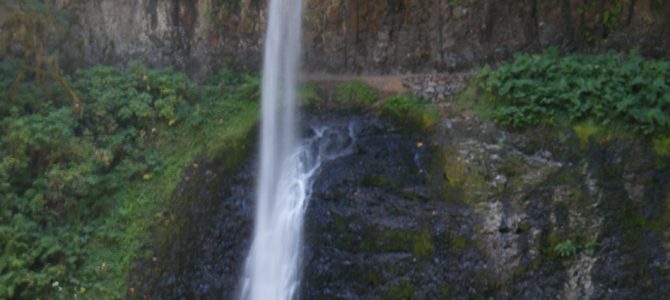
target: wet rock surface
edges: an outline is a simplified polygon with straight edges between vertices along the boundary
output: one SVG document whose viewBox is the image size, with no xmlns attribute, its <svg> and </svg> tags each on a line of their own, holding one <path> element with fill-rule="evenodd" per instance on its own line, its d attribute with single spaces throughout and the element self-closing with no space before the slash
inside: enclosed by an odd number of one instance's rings
<svg viewBox="0 0 670 300">
<path fill-rule="evenodd" d="M 670 297 L 670 171 L 667 162 L 653 154 L 647 145 L 636 141 L 583 139 L 569 129 L 540 129 L 523 132 L 511 132 L 480 121 L 467 113 L 450 115 L 431 135 L 408 136 L 392 124 L 371 115 L 356 117 L 335 114 L 309 117 L 310 123 L 355 122 L 356 146 L 352 154 L 325 163 L 316 178 L 305 224 L 304 280 L 301 290 L 303 299 L 662 299 Z M 234 297 L 252 229 L 253 162 L 248 162 L 230 175 L 209 179 L 196 176 L 180 190 L 180 195 L 196 195 L 191 206 L 181 207 L 178 213 L 188 216 L 182 233 L 164 242 L 161 267 L 152 267 L 151 261 L 137 264 L 144 275 L 137 280 L 137 290 L 156 299 L 228 299 Z"/>
<path fill-rule="evenodd" d="M 252 197 L 254 193 L 254 185 L 255 164 L 249 160 L 231 169 L 222 167 L 222 165 L 231 165 L 230 161 L 240 159 L 234 156 L 240 154 L 225 152 L 212 162 L 196 162 L 185 170 L 172 202 L 174 203 L 166 222 L 153 230 L 154 239 L 146 243 L 145 250 L 149 255 L 138 259 L 131 274 L 128 295 L 129 299 L 233 299 L 236 294 L 246 255 L 250 244 L 253 227 L 253 216 Z"/>
</svg>

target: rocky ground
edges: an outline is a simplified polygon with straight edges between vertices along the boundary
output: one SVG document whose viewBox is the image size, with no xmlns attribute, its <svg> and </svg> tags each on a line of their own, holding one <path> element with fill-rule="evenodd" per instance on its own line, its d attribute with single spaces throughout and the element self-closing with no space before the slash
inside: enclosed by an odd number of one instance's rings
<svg viewBox="0 0 670 300">
<path fill-rule="evenodd" d="M 350 155 L 326 163 L 315 181 L 314 192 L 307 215 L 303 299 L 664 299 L 670 297 L 670 189 L 670 171 L 666 160 L 656 157 L 648 145 L 628 139 L 590 138 L 572 129 L 548 129 L 514 132 L 499 128 L 445 104 L 443 122 L 432 132 L 410 136 L 392 124 L 373 115 L 354 117 L 336 113 L 309 117 L 309 122 L 325 123 L 351 121 L 356 123 L 356 150 Z M 253 210 L 252 197 L 254 161 L 250 160 L 230 175 L 216 174 L 216 161 L 185 171 L 190 180 L 182 183 L 176 202 L 190 203 L 177 207 L 183 221 L 169 240 L 161 245 L 157 257 L 139 261 L 132 296 L 146 295 L 150 298 L 173 299 L 226 299 L 234 297 L 251 231 Z"/>
</svg>

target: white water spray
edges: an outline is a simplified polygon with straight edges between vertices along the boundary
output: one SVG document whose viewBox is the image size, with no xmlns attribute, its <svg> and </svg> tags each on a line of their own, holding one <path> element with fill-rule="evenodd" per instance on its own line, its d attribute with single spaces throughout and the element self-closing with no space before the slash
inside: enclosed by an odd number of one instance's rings
<svg viewBox="0 0 670 300">
<path fill-rule="evenodd" d="M 262 104 L 260 170 L 257 188 L 257 202 L 253 242 L 246 263 L 244 276 L 242 280 L 240 299 L 253 300 L 296 299 L 299 281 L 303 220 L 311 190 L 311 180 L 323 160 L 334 156 L 324 152 L 321 145 L 327 129 L 315 130 L 316 134 L 300 146 L 296 144 L 298 116 L 295 102 L 296 94 L 296 80 L 301 40 L 302 0 L 270 0 L 268 25 L 265 48 L 262 87 Z"/>
</svg>

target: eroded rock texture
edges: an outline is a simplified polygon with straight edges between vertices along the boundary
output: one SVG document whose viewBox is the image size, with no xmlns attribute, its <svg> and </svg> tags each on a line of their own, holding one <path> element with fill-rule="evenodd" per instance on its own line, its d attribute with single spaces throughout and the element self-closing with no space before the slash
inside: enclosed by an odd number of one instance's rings
<svg viewBox="0 0 670 300">
<path fill-rule="evenodd" d="M 304 62 L 306 70 L 317 72 L 352 73 L 382 73 L 450 71 L 464 69 L 505 58 L 518 51 L 537 51 L 549 47 L 571 50 L 591 51 L 601 49 L 628 50 L 637 46 L 646 55 L 667 57 L 670 53 L 670 1 L 646 0 L 601 1 L 597 0 L 502 0 L 463 0 L 457 1 L 435 0 L 307 0 L 305 5 Z M 168 1 L 146 0 L 53 0 L 74 15 L 67 45 L 63 52 L 71 64 L 123 64 L 131 60 L 139 60 L 161 66 L 175 66 L 194 74 L 202 74 L 222 66 L 256 71 L 260 63 L 265 22 L 265 0 L 174 0 Z"/>
<path fill-rule="evenodd" d="M 571 130 L 540 130 L 517 134 L 479 121 L 473 116 L 456 114 L 444 121 L 442 129 L 428 142 L 419 136 L 409 137 L 397 134 L 392 127 L 379 127 L 360 137 L 357 153 L 324 166 L 325 175 L 317 181 L 307 221 L 307 265 L 305 275 L 305 297 L 317 299 L 622 299 L 637 297 L 648 299 L 666 298 L 670 293 L 670 266 L 668 242 L 668 213 L 670 172 L 659 166 L 646 146 L 630 141 L 600 141 L 581 138 Z"/>
<path fill-rule="evenodd" d="M 309 117 L 307 124 L 332 124 L 355 123 L 356 147 L 351 154 L 325 163 L 316 179 L 305 222 L 304 280 L 301 289 L 303 299 L 667 299 L 670 295 L 670 175 L 667 159 L 656 157 L 648 146 L 632 140 L 588 139 L 571 129 L 535 130 L 522 133 L 511 132 L 481 121 L 467 113 L 452 113 L 431 136 L 409 135 L 391 123 L 373 115 L 357 116 L 331 114 Z M 131 286 L 135 288 L 133 296 L 160 299 L 234 299 L 251 232 L 253 213 L 253 161 L 229 174 L 215 171 L 215 178 L 206 170 L 215 170 L 219 162 L 202 163 L 199 170 L 187 170 L 190 181 L 182 183 L 176 198 L 179 205 L 174 213 L 182 225 L 169 227 L 170 234 L 156 249 L 158 264 L 149 257 L 139 262 Z"/>
</svg>

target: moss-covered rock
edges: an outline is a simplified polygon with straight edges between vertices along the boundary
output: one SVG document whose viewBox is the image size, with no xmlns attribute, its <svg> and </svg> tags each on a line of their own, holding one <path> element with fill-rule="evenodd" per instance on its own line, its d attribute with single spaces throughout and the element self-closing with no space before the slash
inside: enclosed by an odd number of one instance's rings
<svg viewBox="0 0 670 300">
<path fill-rule="evenodd" d="M 415 288 L 413 284 L 408 279 L 403 279 L 389 288 L 387 296 L 387 299 L 392 300 L 406 300 L 415 299 L 414 296 Z"/>
</svg>

